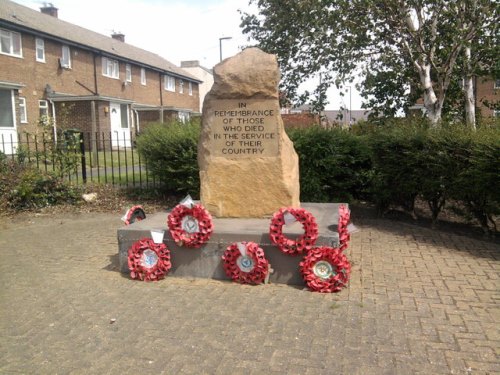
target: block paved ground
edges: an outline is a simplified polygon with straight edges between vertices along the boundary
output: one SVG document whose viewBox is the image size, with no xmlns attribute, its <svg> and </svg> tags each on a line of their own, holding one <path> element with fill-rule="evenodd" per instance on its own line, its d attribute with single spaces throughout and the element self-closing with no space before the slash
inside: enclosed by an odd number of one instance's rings
<svg viewBox="0 0 500 375">
<path fill-rule="evenodd" d="M 353 265 L 350 287 L 337 294 L 324 295 L 285 285 L 244 286 L 222 281 L 169 278 L 157 283 L 145 283 L 131 280 L 117 271 L 117 247 L 116 231 L 122 224 L 117 214 L 93 214 L 27 217 L 0 224 L 0 374 L 500 374 L 499 290 L 500 252 L 498 244 L 382 219 L 352 218 L 361 231 L 354 235 L 347 254 Z"/>
</svg>

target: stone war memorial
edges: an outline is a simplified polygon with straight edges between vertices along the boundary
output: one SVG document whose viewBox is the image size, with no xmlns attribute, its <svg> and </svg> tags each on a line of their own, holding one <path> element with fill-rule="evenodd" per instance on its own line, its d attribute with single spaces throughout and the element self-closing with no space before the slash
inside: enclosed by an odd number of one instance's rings
<svg viewBox="0 0 500 375">
<path fill-rule="evenodd" d="M 146 215 L 140 206 L 135 206 L 129 210 L 123 219 L 127 225 L 118 230 L 120 270 L 134 279 L 156 281 L 168 276 L 227 279 L 246 284 L 280 283 L 306 285 L 311 291 L 326 292 L 338 292 L 348 284 L 351 266 L 343 251 L 347 248 L 353 226 L 349 225 L 350 211 L 345 203 L 301 203 L 299 199 L 300 190 L 298 156 L 285 131 L 280 112 L 278 87 L 280 74 L 276 58 L 256 48 L 249 48 L 214 66 L 214 84 L 203 103 L 202 126 L 198 147 L 198 161 L 200 177 L 200 201 L 194 201 L 188 196 L 168 212 Z"/>
<path fill-rule="evenodd" d="M 203 105 L 202 132 L 198 148 L 198 163 L 200 168 L 201 192 L 201 202 L 211 213 L 218 217 L 262 217 L 271 215 L 279 208 L 285 206 L 298 207 L 300 190 L 299 183 L 298 157 L 285 131 L 280 113 L 278 84 L 280 75 L 276 58 L 256 48 L 249 48 L 232 58 L 224 61 L 214 68 L 214 85 L 206 97 Z"/>
</svg>

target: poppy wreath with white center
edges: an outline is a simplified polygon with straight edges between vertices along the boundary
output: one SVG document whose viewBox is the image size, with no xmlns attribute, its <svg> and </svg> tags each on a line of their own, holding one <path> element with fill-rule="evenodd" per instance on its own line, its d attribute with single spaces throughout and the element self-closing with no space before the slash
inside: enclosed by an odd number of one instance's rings
<svg viewBox="0 0 500 375">
<path fill-rule="evenodd" d="M 300 264 L 300 270 L 303 278 L 310 290 L 323 293 L 339 292 L 348 282 L 351 270 L 351 266 L 345 254 L 339 248 L 323 247 L 318 247 L 311 249 Z"/>
<path fill-rule="evenodd" d="M 167 222 L 169 229 L 170 235 L 179 246 L 183 246 L 195 248 L 199 248 L 209 240 L 213 231 L 213 226 L 212 217 L 208 211 L 200 204 L 194 205 L 191 209 L 179 203 L 171 212 L 168 217 Z M 184 230 L 182 226 L 183 220 L 186 216 L 190 216 L 196 220 L 198 224 L 198 231 L 194 233 L 190 233 Z"/>
<path fill-rule="evenodd" d="M 138 205 L 132 207 L 127 211 L 125 221 L 125 225 L 129 225 L 135 222 L 136 221 L 140 221 L 145 219 L 146 215 L 144 210 L 142 206 Z"/>
<path fill-rule="evenodd" d="M 256 285 L 264 282 L 269 272 L 269 263 L 265 256 L 263 249 L 253 242 L 241 242 L 246 248 L 246 258 L 244 258 L 235 242 L 228 246 L 222 257 L 223 263 L 223 267 L 228 277 L 237 282 L 244 284 L 252 284 Z M 245 269 L 245 264 L 242 265 L 242 259 L 248 262 L 248 269 Z"/>
<path fill-rule="evenodd" d="M 289 208 L 282 208 L 277 212 L 273 214 L 270 226 L 270 236 L 271 242 L 275 245 L 284 253 L 290 255 L 297 255 L 305 253 L 314 246 L 318 237 L 318 226 L 314 216 L 309 212 L 301 208 Z M 301 223 L 304 230 L 304 233 L 294 240 L 287 238 L 283 233 L 283 227 L 285 224 L 284 214 L 287 212 L 294 216 L 297 221 Z"/>
<path fill-rule="evenodd" d="M 339 236 L 339 247 L 341 251 L 344 251 L 348 246 L 350 239 L 350 235 L 348 229 L 348 224 L 350 220 L 350 210 L 344 205 L 340 205 L 339 210 L 338 230 Z"/>
<path fill-rule="evenodd" d="M 135 242 L 128 251 L 128 266 L 130 270 L 130 275 L 132 279 L 137 279 L 145 281 L 157 281 L 163 279 L 172 266 L 170 258 L 170 251 L 164 243 L 157 244 L 150 238 L 144 238 Z M 152 259 L 154 263 L 149 263 L 147 262 Z"/>
</svg>

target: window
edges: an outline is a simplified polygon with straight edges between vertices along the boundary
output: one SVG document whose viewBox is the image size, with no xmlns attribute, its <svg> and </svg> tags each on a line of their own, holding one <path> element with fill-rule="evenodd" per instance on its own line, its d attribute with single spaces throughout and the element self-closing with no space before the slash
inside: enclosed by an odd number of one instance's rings
<svg viewBox="0 0 500 375">
<path fill-rule="evenodd" d="M 47 100 L 39 100 L 39 114 L 40 118 L 47 118 L 48 116 L 48 104 Z"/>
<path fill-rule="evenodd" d="M 104 76 L 116 79 L 119 79 L 119 64 L 117 60 L 110 59 L 106 57 L 102 57 L 102 73 Z"/>
<path fill-rule="evenodd" d="M 130 64 L 126 64 L 126 82 L 132 82 L 132 73 L 131 66 Z"/>
<path fill-rule="evenodd" d="M 0 89 L 0 127 L 14 128 L 15 117 L 15 113 L 13 107 L 13 94 L 12 90 Z M 1 141 L 1 135 L 0 138 Z"/>
<path fill-rule="evenodd" d="M 145 68 L 141 68 L 141 83 L 142 85 L 146 85 L 146 73 Z"/>
<path fill-rule="evenodd" d="M 40 38 L 36 38 L 35 40 L 36 50 L 36 61 L 41 62 L 45 62 L 45 57 L 44 40 Z"/>
<path fill-rule="evenodd" d="M 69 46 L 63 45 L 62 48 L 62 55 L 60 59 L 60 64 L 61 68 L 71 69 L 71 57 L 70 50 Z"/>
<path fill-rule="evenodd" d="M 20 33 L 8 31 L 9 30 L 0 29 L 0 53 L 9 55 L 17 57 L 22 57 L 21 35 Z"/>
<path fill-rule="evenodd" d="M 179 83 L 179 93 L 183 94 L 184 90 L 184 84 L 183 80 L 180 80 Z"/>
<path fill-rule="evenodd" d="M 129 127 L 128 120 L 128 105 L 124 104 L 122 104 L 120 105 L 121 123 L 121 127 L 122 129 L 126 129 Z"/>
<path fill-rule="evenodd" d="M 24 97 L 19 97 L 19 102 L 20 118 L 20 122 L 23 123 L 27 123 L 27 116 L 26 105 L 26 101 Z"/>
<path fill-rule="evenodd" d="M 175 92 L 175 78 L 171 76 L 167 75 L 165 75 L 165 90 Z"/>
<path fill-rule="evenodd" d="M 494 88 L 495 89 L 500 89 L 500 79 L 496 79 L 495 81 Z"/>
<path fill-rule="evenodd" d="M 193 91 L 192 82 L 189 82 L 188 87 L 188 93 L 191 97 L 193 95 Z"/>
</svg>

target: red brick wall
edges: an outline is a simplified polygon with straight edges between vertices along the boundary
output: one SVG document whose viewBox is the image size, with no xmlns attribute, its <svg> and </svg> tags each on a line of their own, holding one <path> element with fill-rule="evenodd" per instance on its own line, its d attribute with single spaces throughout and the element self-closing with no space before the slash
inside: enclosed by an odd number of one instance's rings
<svg viewBox="0 0 500 375">
<path fill-rule="evenodd" d="M 102 76 L 102 56 L 95 55 L 96 73 L 94 77 L 94 53 L 80 48 L 70 46 L 71 56 L 71 69 L 62 69 L 59 65 L 59 59 L 62 54 L 62 44 L 45 38 L 45 63 L 36 61 L 35 36 L 27 33 L 22 33 L 22 58 L 0 54 L 0 80 L 25 85 L 19 92 L 19 96 L 24 97 L 26 101 L 28 124 L 21 124 L 17 121 L 18 131 L 35 131 L 39 118 L 39 100 L 46 99 L 45 87 L 48 83 L 55 92 L 80 96 L 91 95 L 95 88 L 95 78 L 97 82 L 97 88 L 100 95 L 130 100 L 140 104 L 160 106 L 162 97 L 164 106 L 171 106 L 198 111 L 199 107 L 198 84 L 192 82 L 193 90 L 193 96 L 188 95 L 188 81 L 184 80 L 184 94 L 179 94 L 177 86 L 175 94 L 164 90 L 163 79 L 160 73 L 146 68 L 147 85 L 142 85 L 140 81 L 141 66 L 132 64 L 132 82 L 124 85 L 126 70 L 125 62 L 119 62 L 120 78 L 116 79 Z M 88 110 L 90 115 L 90 103 L 85 104 L 80 103 L 76 104 L 76 118 L 72 123 L 88 127 L 87 120 L 82 111 Z M 109 117 L 104 116 L 104 109 L 105 103 L 98 103 L 98 131 L 109 131 Z M 58 117 L 59 104 L 56 104 L 56 117 Z M 50 115 L 53 110 L 49 109 Z"/>
<path fill-rule="evenodd" d="M 483 116 L 488 117 L 493 116 L 493 110 L 484 105 L 484 102 L 487 101 L 491 103 L 500 102 L 500 89 L 494 89 L 495 80 L 491 78 L 477 78 L 476 83 L 476 98 L 477 104 Z"/>
</svg>

